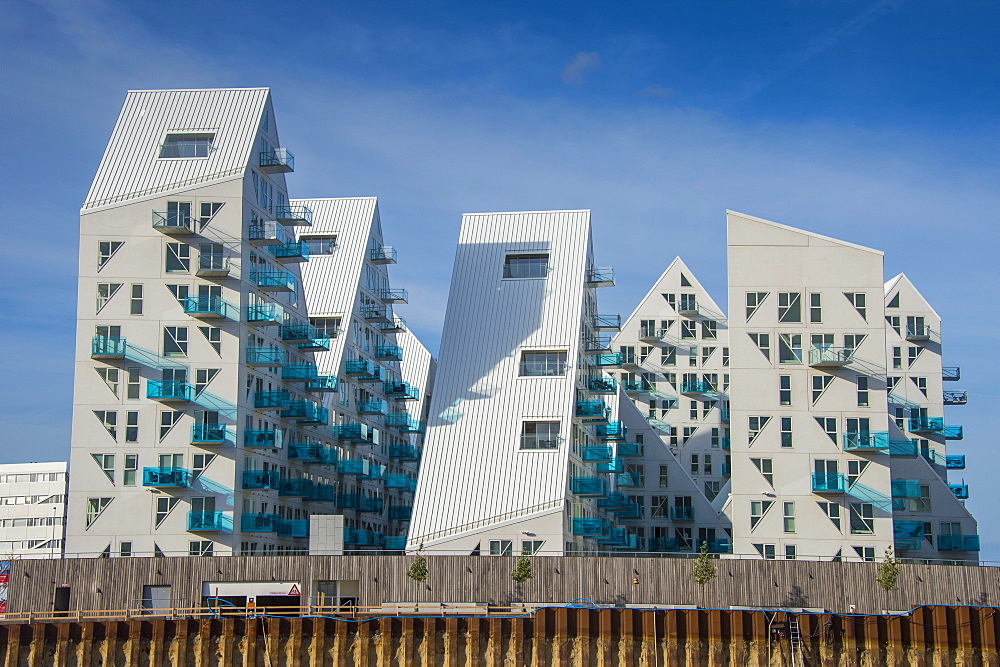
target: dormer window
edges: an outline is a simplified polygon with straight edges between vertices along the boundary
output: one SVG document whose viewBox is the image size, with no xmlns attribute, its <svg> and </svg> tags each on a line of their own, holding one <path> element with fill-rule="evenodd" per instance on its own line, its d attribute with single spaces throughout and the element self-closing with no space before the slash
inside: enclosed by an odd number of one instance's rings
<svg viewBox="0 0 1000 667">
<path fill-rule="evenodd" d="M 165 138 L 160 148 L 159 158 L 207 158 L 213 148 L 215 133 L 169 133 Z"/>
</svg>

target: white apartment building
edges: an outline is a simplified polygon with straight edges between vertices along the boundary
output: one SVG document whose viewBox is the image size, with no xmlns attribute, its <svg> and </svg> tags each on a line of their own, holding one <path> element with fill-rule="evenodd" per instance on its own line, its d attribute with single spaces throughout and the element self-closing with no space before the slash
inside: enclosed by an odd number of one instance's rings
<svg viewBox="0 0 1000 667">
<path fill-rule="evenodd" d="M 444 327 L 421 476 L 418 484 L 407 548 L 412 551 L 422 547 L 433 553 L 490 554 L 565 554 L 605 548 L 636 546 L 636 535 L 615 521 L 615 510 L 635 513 L 626 501 L 613 508 L 598 504 L 615 493 L 615 475 L 624 470 L 617 443 L 625 443 L 627 433 L 620 422 L 611 419 L 607 397 L 615 392 L 615 383 L 601 369 L 619 362 L 598 332 L 619 330 L 620 317 L 599 315 L 595 288 L 613 283 L 610 271 L 594 268 L 589 211 L 469 214 L 463 216 Z"/>
<path fill-rule="evenodd" d="M 63 462 L 0 464 L 0 560 L 27 558 L 62 558 L 64 548 L 67 483 L 67 465 Z"/>
<path fill-rule="evenodd" d="M 301 269 L 313 256 L 330 272 L 338 261 L 355 266 L 373 263 L 365 242 L 338 249 L 325 215 L 312 236 L 314 212 L 305 202 L 289 200 L 285 177 L 294 170 L 294 156 L 282 146 L 268 89 L 129 91 L 82 211 L 77 344 L 67 552 L 82 555 L 266 555 L 306 553 L 310 514 L 340 514 L 345 491 L 356 485 L 355 444 L 346 445 L 329 410 L 340 379 L 327 358 L 321 375 L 315 353 L 338 349 L 344 340 L 327 318 L 309 318 Z M 401 531 L 399 519 L 378 524 Z"/>
</svg>

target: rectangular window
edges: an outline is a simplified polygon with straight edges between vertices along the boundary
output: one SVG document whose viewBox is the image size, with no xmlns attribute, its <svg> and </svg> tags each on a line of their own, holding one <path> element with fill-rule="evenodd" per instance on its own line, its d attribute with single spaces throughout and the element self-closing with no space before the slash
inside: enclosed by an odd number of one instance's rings
<svg viewBox="0 0 1000 667">
<path fill-rule="evenodd" d="M 699 473 L 700 462 L 699 461 L 699 454 L 691 454 L 690 457 L 690 469 L 692 475 L 698 475 Z"/>
<path fill-rule="evenodd" d="M 188 331 L 187 327 L 169 327 L 164 327 L 163 344 L 163 356 L 187 356 L 188 346 Z"/>
<path fill-rule="evenodd" d="M 669 488 L 669 466 L 665 465 L 660 465 L 659 467 L 658 484 L 659 488 Z"/>
<path fill-rule="evenodd" d="M 894 330 L 897 335 L 901 335 L 900 318 L 899 316 L 886 316 L 886 320 L 892 330 Z"/>
<path fill-rule="evenodd" d="M 503 278 L 546 278 L 548 271 L 549 254 L 507 254 L 505 258 L 503 274 Z"/>
<path fill-rule="evenodd" d="M 167 253 L 165 263 L 165 271 L 169 273 L 190 273 L 190 245 L 185 243 L 167 243 Z"/>
<path fill-rule="evenodd" d="M 139 416 L 139 411 L 126 411 L 126 419 L 125 442 L 138 442 L 139 434 L 138 422 Z"/>
<path fill-rule="evenodd" d="M 644 472 L 645 468 L 644 464 L 627 464 L 626 463 L 624 473 L 634 481 L 636 486 L 643 487 L 645 486 Z"/>
<path fill-rule="evenodd" d="M 793 444 L 792 421 L 792 417 L 781 417 L 780 422 L 781 429 L 780 434 L 780 443 L 782 448 L 791 448 Z"/>
<path fill-rule="evenodd" d="M 512 553 L 512 540 L 491 540 L 489 544 L 489 552 L 491 556 L 510 556 Z"/>
<path fill-rule="evenodd" d="M 132 542 L 128 541 L 120 541 L 119 556 L 122 557 L 131 557 L 132 553 Z"/>
<path fill-rule="evenodd" d="M 341 329 L 341 318 L 310 318 L 310 324 L 318 330 L 316 331 L 326 334 L 332 339 L 336 338 L 340 335 Z"/>
<path fill-rule="evenodd" d="M 713 340 L 717 339 L 717 322 L 713 320 L 702 320 L 702 338 L 708 340 Z"/>
<path fill-rule="evenodd" d="M 189 556 L 202 556 L 209 557 L 213 555 L 213 549 L 214 545 L 212 541 L 208 540 L 189 541 Z"/>
<path fill-rule="evenodd" d="M 86 525 L 87 527 L 91 526 L 104 510 L 111 502 L 112 498 L 108 497 L 106 498 L 88 498 L 86 517 Z"/>
<path fill-rule="evenodd" d="M 746 319 L 748 322 L 760 306 L 768 294 L 768 292 L 746 292 Z"/>
<path fill-rule="evenodd" d="M 130 315 L 143 315 L 143 284 L 131 284 L 130 311 Z"/>
<path fill-rule="evenodd" d="M 550 422 L 532 421 L 527 421 L 522 423 L 522 431 L 520 441 L 520 450 L 558 450 L 559 444 L 560 423 L 555 421 Z"/>
<path fill-rule="evenodd" d="M 785 545 L 784 550 L 785 548 L 785 560 L 795 560 L 797 554 L 795 545 Z"/>
<path fill-rule="evenodd" d="M 339 247 L 336 235 L 327 235 L 325 236 L 303 236 L 299 239 L 307 245 L 310 256 L 323 255 L 330 255 Z"/>
<path fill-rule="evenodd" d="M 902 348 L 897 346 L 892 348 L 892 367 L 895 369 L 902 369 Z"/>
<path fill-rule="evenodd" d="M 183 413 L 179 411 L 164 411 L 161 413 L 160 440 L 162 441 L 170 431 Z"/>
<path fill-rule="evenodd" d="M 205 158 L 209 156 L 213 148 L 215 133 L 168 133 L 160 147 L 159 158 Z"/>
<path fill-rule="evenodd" d="M 783 530 L 787 533 L 795 533 L 795 502 L 783 502 Z"/>
<path fill-rule="evenodd" d="M 874 534 L 874 505 L 871 503 L 850 503 L 850 529 L 852 534 Z"/>
<path fill-rule="evenodd" d="M 814 375 L 812 378 L 812 403 L 815 405 L 831 383 L 833 378 L 832 376 L 824 375 Z"/>
<path fill-rule="evenodd" d="M 680 306 L 679 310 L 683 312 L 697 312 L 698 310 L 696 295 L 694 294 L 680 294 Z"/>
<path fill-rule="evenodd" d="M 138 454 L 125 454 L 124 457 L 123 480 L 123 486 L 136 486 L 136 480 L 138 464 Z"/>
<path fill-rule="evenodd" d="M 869 376 L 859 375 L 857 378 L 857 403 L 859 407 L 869 407 Z"/>
<path fill-rule="evenodd" d="M 801 334 L 779 334 L 779 363 L 786 364 L 798 364 L 802 363 L 802 338 Z"/>
<path fill-rule="evenodd" d="M 810 323 L 822 323 L 822 313 L 821 294 L 817 293 L 809 293 L 810 305 L 809 311 L 810 313 Z"/>
<path fill-rule="evenodd" d="M 779 378 L 779 399 L 780 405 L 786 406 L 791 405 L 791 375 L 781 375 Z"/>
<path fill-rule="evenodd" d="M 670 498 L 666 496 L 651 496 L 651 518 L 669 518 L 669 502 Z"/>
<path fill-rule="evenodd" d="M 802 321 L 801 310 L 801 293 L 790 293 L 778 292 L 778 321 L 784 323 L 797 323 Z"/>
<path fill-rule="evenodd" d="M 199 229 L 203 229 L 208 225 L 211 220 L 223 206 L 223 203 L 215 202 L 202 202 L 200 205 L 200 225 Z"/>
<path fill-rule="evenodd" d="M 158 527 L 166 518 L 179 501 L 179 498 L 156 496 L 155 526 Z"/>
<path fill-rule="evenodd" d="M 660 362 L 662 366 L 676 366 L 676 347 L 672 346 L 667 346 L 661 349 L 661 358 Z"/>
<path fill-rule="evenodd" d="M 910 498 L 908 503 L 910 511 L 917 512 L 932 512 L 932 507 L 930 489 L 930 485 L 920 485 L 920 498 Z"/>
<path fill-rule="evenodd" d="M 775 544 L 753 544 L 754 547 L 764 559 L 772 560 L 776 559 Z"/>
<path fill-rule="evenodd" d="M 546 351 L 542 352 L 522 352 L 520 371 L 520 376 L 561 376 L 565 375 L 567 353 L 563 351 Z"/>
</svg>

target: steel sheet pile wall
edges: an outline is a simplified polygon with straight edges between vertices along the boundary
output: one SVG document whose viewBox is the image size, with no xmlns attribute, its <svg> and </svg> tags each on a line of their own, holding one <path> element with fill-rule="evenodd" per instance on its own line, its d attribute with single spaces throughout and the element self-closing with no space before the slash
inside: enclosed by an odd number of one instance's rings
<svg viewBox="0 0 1000 667">
<path fill-rule="evenodd" d="M 468 665 L 491 664 L 538 665 L 793 665 L 789 640 L 772 635 L 768 624 L 791 620 L 783 614 L 767 615 L 763 612 L 670 610 L 665 611 L 549 609 L 521 618 L 380 618 L 359 623 L 326 619 L 239 619 L 38 624 L 0 626 L 4 665 L 160 665 L 166 666 L 263 665 Z M 996 664 L 998 620 L 995 609 L 959 607 L 923 608 L 906 617 L 846 617 L 833 615 L 797 616 L 802 628 L 804 664 L 834 665 L 877 664 Z"/>
</svg>

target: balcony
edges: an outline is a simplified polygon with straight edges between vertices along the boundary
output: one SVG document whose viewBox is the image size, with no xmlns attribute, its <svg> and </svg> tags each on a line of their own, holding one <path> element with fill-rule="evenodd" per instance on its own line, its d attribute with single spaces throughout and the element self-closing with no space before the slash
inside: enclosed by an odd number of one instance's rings
<svg viewBox="0 0 1000 667">
<path fill-rule="evenodd" d="M 309 536 L 309 519 L 286 519 L 278 522 L 277 529 L 277 535 L 283 537 L 304 538 Z"/>
<path fill-rule="evenodd" d="M 385 416 L 385 427 L 403 428 L 407 428 L 411 426 L 413 422 L 412 416 L 408 413 L 404 411 L 395 411 Z"/>
<path fill-rule="evenodd" d="M 602 518 L 573 517 L 572 522 L 572 532 L 574 536 L 593 537 L 602 537 L 610 535 L 613 525 L 610 521 Z"/>
<path fill-rule="evenodd" d="M 286 352 L 280 348 L 272 345 L 273 346 L 251 347 L 246 348 L 246 363 L 248 366 L 261 367 L 275 367 L 284 366 L 286 359 Z"/>
<path fill-rule="evenodd" d="M 120 360 L 125 358 L 127 347 L 126 338 L 122 337 L 94 336 L 92 340 L 92 350 L 91 357 L 95 359 Z"/>
<path fill-rule="evenodd" d="M 149 380 L 147 383 L 147 398 L 167 402 L 181 402 L 190 401 L 194 395 L 194 387 L 190 384 L 185 382 L 171 381 L 159 381 Z"/>
<path fill-rule="evenodd" d="M 383 383 L 383 394 L 396 400 L 419 400 L 419 388 L 404 382 L 387 381 Z"/>
<path fill-rule="evenodd" d="M 697 302 L 696 298 L 684 298 L 683 294 L 677 309 L 677 314 L 692 317 L 699 315 L 700 311 Z"/>
<path fill-rule="evenodd" d="M 944 428 L 943 418 L 937 417 L 922 417 L 920 418 L 910 418 L 908 431 L 916 433 L 933 433 L 942 432 Z"/>
<path fill-rule="evenodd" d="M 250 224 L 248 239 L 251 245 L 258 246 L 269 246 L 280 245 L 293 242 L 294 240 L 285 229 L 274 221 L 261 221 Z"/>
<path fill-rule="evenodd" d="M 243 446 L 247 448 L 266 448 L 277 449 L 283 447 L 283 435 L 281 430 L 269 429 L 271 430 L 244 430 L 244 435 Z"/>
<path fill-rule="evenodd" d="M 845 432 L 843 435 L 843 451 L 867 452 L 884 451 L 889 450 L 889 432 L 878 432 L 860 431 L 858 432 Z"/>
<path fill-rule="evenodd" d="M 670 519 L 674 521 L 693 521 L 695 516 L 694 507 L 690 506 L 671 506 L 669 509 Z"/>
<path fill-rule="evenodd" d="M 284 324 L 280 330 L 281 340 L 292 343 L 298 343 L 297 348 L 305 350 L 329 350 L 330 342 L 329 335 L 325 332 L 321 331 L 307 323 Z"/>
<path fill-rule="evenodd" d="M 379 360 L 402 361 L 403 357 L 403 350 L 401 346 L 393 345 L 376 345 L 374 349 L 374 357 Z"/>
<path fill-rule="evenodd" d="M 366 376 L 373 375 L 375 366 L 371 361 L 363 359 L 358 359 L 356 360 L 349 360 L 345 362 L 345 374 L 352 377 Z"/>
<path fill-rule="evenodd" d="M 333 375 L 319 375 L 314 379 L 309 381 L 305 384 L 304 389 L 309 392 L 336 392 L 338 388 L 338 378 Z"/>
<path fill-rule="evenodd" d="M 284 148 L 277 148 L 273 150 L 265 151 L 259 153 L 259 164 L 260 170 L 266 173 L 288 173 L 294 171 L 294 157 L 291 152 Z"/>
<path fill-rule="evenodd" d="M 192 425 L 191 444 L 200 445 L 218 445 L 226 443 L 228 436 L 228 428 L 225 424 L 210 423 L 197 423 Z"/>
<path fill-rule="evenodd" d="M 623 390 L 627 393 L 631 394 L 648 392 L 652 389 L 649 384 L 645 379 L 639 378 L 641 379 L 629 380 L 622 380 L 620 384 Z"/>
<path fill-rule="evenodd" d="M 387 474 L 384 479 L 384 484 L 385 488 L 402 489 L 409 489 L 415 480 L 410 475 L 404 474 Z"/>
<path fill-rule="evenodd" d="M 719 539 L 715 539 L 707 540 L 707 550 L 709 553 L 720 554 L 733 554 L 733 548 L 732 541 L 727 538 L 721 538 Z"/>
<path fill-rule="evenodd" d="M 602 477 L 594 476 L 579 476 L 571 478 L 571 489 L 574 494 L 582 496 L 592 497 L 605 495 L 606 489 L 606 482 Z"/>
<path fill-rule="evenodd" d="M 816 368 L 832 368 L 846 366 L 852 362 L 855 349 L 853 348 L 825 346 L 813 346 L 809 351 L 809 365 Z"/>
<path fill-rule="evenodd" d="M 893 479 L 891 482 L 891 495 L 893 499 L 907 498 L 905 499 L 920 498 L 921 494 L 920 485 L 920 480 Z"/>
<path fill-rule="evenodd" d="M 670 433 L 672 426 L 668 423 L 658 418 L 650 416 L 646 416 L 646 421 L 651 427 L 660 431 L 664 433 Z"/>
<path fill-rule="evenodd" d="M 943 390 L 943 401 L 944 405 L 966 405 L 968 398 L 967 391 L 955 390 Z"/>
<path fill-rule="evenodd" d="M 385 413 L 385 403 L 380 400 L 372 400 L 358 403 L 358 413 L 368 415 L 381 415 Z"/>
<path fill-rule="evenodd" d="M 196 316 L 205 319 L 232 317 L 234 320 L 238 312 L 238 308 L 220 298 L 222 297 L 211 295 L 199 295 L 185 298 L 183 302 L 183 311 L 187 314 Z"/>
<path fill-rule="evenodd" d="M 927 341 L 931 340 L 933 332 L 929 326 L 925 325 L 912 325 L 906 327 L 905 338 L 908 341 L 912 341 L 916 342 L 923 341 Z"/>
<path fill-rule="evenodd" d="M 840 473 L 812 473 L 812 489 L 813 493 L 844 493 L 846 489 L 846 478 L 844 474 Z"/>
<path fill-rule="evenodd" d="M 231 530 L 231 521 L 227 515 L 221 511 L 201 512 L 189 511 L 187 519 L 187 530 L 194 532 L 213 532 L 225 530 Z"/>
<path fill-rule="evenodd" d="M 276 304 L 256 304 L 247 306 L 246 311 L 246 318 L 248 323 L 254 325 L 263 326 L 280 324 L 284 319 L 284 312 L 282 308 Z"/>
<path fill-rule="evenodd" d="M 615 273 L 613 268 L 609 267 L 597 267 L 588 271 L 586 283 L 588 287 L 611 287 L 615 286 Z"/>
<path fill-rule="evenodd" d="M 622 364 L 622 355 L 619 353 L 611 353 L 607 354 L 590 355 L 590 365 L 596 367 L 620 367 Z"/>
<path fill-rule="evenodd" d="M 640 341 L 653 343 L 662 341 L 667 335 L 667 329 L 652 327 L 640 327 L 639 336 Z"/>
<path fill-rule="evenodd" d="M 273 255 L 280 264 L 298 263 L 309 261 L 309 251 L 308 246 L 303 242 L 297 241 L 295 242 L 287 243 L 273 246 L 271 250 Z"/>
<path fill-rule="evenodd" d="M 615 476 L 616 486 L 620 488 L 625 487 L 639 487 L 643 486 L 642 481 L 637 472 L 623 472 L 618 474 Z"/>
<path fill-rule="evenodd" d="M 338 474 L 353 475 L 365 476 L 370 474 L 371 464 L 367 459 L 340 459 L 337 463 Z"/>
<path fill-rule="evenodd" d="M 384 540 L 384 549 L 392 551 L 405 551 L 407 540 L 406 534 L 401 536 L 386 536 Z"/>
<path fill-rule="evenodd" d="M 694 380 L 681 381 L 680 390 L 680 394 L 687 396 L 709 395 L 718 393 L 715 387 L 709 382 Z"/>
<path fill-rule="evenodd" d="M 300 442 L 296 443 L 289 443 L 287 447 L 288 455 L 288 460 L 293 460 L 303 462 L 319 462 L 321 457 L 321 451 L 325 448 L 321 443 Z"/>
<path fill-rule="evenodd" d="M 621 457 L 642 457 L 644 454 L 644 445 L 639 443 L 617 443 L 617 455 Z"/>
<path fill-rule="evenodd" d="M 609 336 L 594 336 L 585 338 L 584 337 L 582 344 L 584 351 L 588 353 L 608 353 L 612 352 L 611 339 Z"/>
<path fill-rule="evenodd" d="M 190 486 L 191 473 L 187 469 L 176 467 L 145 467 L 143 470 L 143 486 L 159 488 L 180 487 L 186 487 Z"/>
<path fill-rule="evenodd" d="M 277 206 L 275 210 L 275 218 L 277 222 L 287 226 L 312 226 L 313 212 L 309 207 L 302 205 L 286 205 L 284 206 Z"/>
<path fill-rule="evenodd" d="M 606 422 L 610 414 L 610 410 L 603 400 L 585 400 L 575 402 L 575 417 L 584 422 L 592 423 L 601 422 Z"/>
<path fill-rule="evenodd" d="M 408 304 L 408 293 L 406 289 L 400 289 L 384 289 L 378 292 L 378 298 L 385 304 Z"/>
<path fill-rule="evenodd" d="M 308 479 L 282 479 L 279 484 L 279 497 L 308 497 L 311 493 L 313 482 Z"/>
<path fill-rule="evenodd" d="M 952 425 L 946 425 L 942 431 L 945 439 L 948 440 L 962 440 L 964 437 L 964 431 L 962 426 Z"/>
<path fill-rule="evenodd" d="M 196 275 L 200 277 L 224 277 L 229 275 L 230 269 L 230 258 L 221 254 L 200 252 L 199 257 L 199 261 L 196 270 Z"/>
<path fill-rule="evenodd" d="M 889 440 L 889 453 L 891 457 L 914 458 L 918 455 L 918 444 L 915 440 L 907 439 L 902 440 Z"/>
<path fill-rule="evenodd" d="M 378 322 L 387 323 L 392 320 L 392 313 L 389 307 L 384 305 L 370 304 L 362 305 L 361 315 L 367 322 Z"/>
<path fill-rule="evenodd" d="M 290 403 L 291 398 L 289 392 L 284 390 L 271 390 L 267 391 L 255 391 L 254 396 L 254 408 L 264 410 L 287 409 Z"/>
<path fill-rule="evenodd" d="M 335 428 L 335 434 L 338 439 L 359 443 L 372 441 L 373 435 L 366 425 L 358 423 L 342 423 Z"/>
<path fill-rule="evenodd" d="M 604 498 L 599 498 L 596 503 L 598 507 L 615 513 L 624 512 L 628 510 L 630 502 L 626 496 L 619 492 L 611 492 Z"/>
<path fill-rule="evenodd" d="M 957 381 L 961 379 L 961 372 L 960 367 L 942 367 L 942 379 L 945 381 Z"/>
<path fill-rule="evenodd" d="M 388 516 L 389 520 L 407 521 L 411 520 L 413 507 L 411 505 L 396 505 L 388 508 Z"/>
<path fill-rule="evenodd" d="M 731 449 L 731 436 L 721 436 L 719 439 L 721 448 L 727 450 Z"/>
<path fill-rule="evenodd" d="M 595 317 L 593 325 L 594 330 L 599 331 L 609 331 L 616 332 L 621 330 L 621 316 L 618 314 L 600 314 Z"/>
<path fill-rule="evenodd" d="M 922 521 L 913 521 L 893 520 L 893 531 L 894 545 L 897 550 L 913 550 L 921 548 L 924 542 L 924 526 Z"/>
<path fill-rule="evenodd" d="M 613 394 L 617 392 L 617 383 L 615 379 L 610 377 L 592 376 L 587 377 L 587 390 L 593 393 L 608 394 Z"/>
<path fill-rule="evenodd" d="M 282 367 L 281 377 L 283 381 L 292 382 L 302 382 L 313 381 L 318 378 L 318 370 L 315 363 L 286 365 Z"/>
<path fill-rule="evenodd" d="M 414 461 L 419 460 L 420 456 L 419 450 L 415 446 L 408 444 L 397 444 L 388 446 L 388 456 L 392 459 L 397 459 L 401 461 Z"/>
<path fill-rule="evenodd" d="M 397 252 L 393 247 L 384 245 L 372 248 L 369 253 L 370 261 L 375 264 L 395 264 L 397 259 Z"/>
<path fill-rule="evenodd" d="M 969 488 L 967 484 L 948 484 L 949 488 L 957 499 L 964 500 L 969 499 Z"/>
<path fill-rule="evenodd" d="M 402 432 L 413 433 L 424 433 L 425 429 L 425 422 L 422 420 L 411 420 L 410 424 L 400 429 Z"/>
<path fill-rule="evenodd" d="M 280 418 L 290 419 L 294 419 L 296 423 L 309 424 L 329 424 L 329 409 L 312 402 L 303 400 L 294 400 L 289 403 L 289 407 L 280 414 Z"/>
<path fill-rule="evenodd" d="M 973 551 L 978 552 L 980 549 L 980 537 L 977 535 L 937 535 L 937 546 L 940 551 Z"/>
<path fill-rule="evenodd" d="M 346 493 L 338 495 L 337 502 L 337 506 L 342 509 L 352 509 L 361 512 L 381 513 L 384 508 L 384 498 L 379 498 L 369 497 L 359 493 Z"/>
<path fill-rule="evenodd" d="M 966 467 L 966 455 L 946 455 L 946 469 L 964 470 Z"/>
<path fill-rule="evenodd" d="M 167 212 L 162 212 L 152 211 L 152 228 L 169 235 L 186 235 L 194 233 L 192 217 L 188 214 L 175 211 Z"/>
<path fill-rule="evenodd" d="M 314 502 L 335 502 L 335 492 L 332 484 L 317 483 L 312 486 L 310 495 L 303 500 Z"/>
<path fill-rule="evenodd" d="M 270 470 L 266 471 L 260 470 L 247 470 L 243 472 L 242 482 L 244 489 L 277 489 L 280 482 L 279 473 L 275 470 Z"/>
<path fill-rule="evenodd" d="M 280 519 L 279 514 L 251 513 L 243 513 L 241 517 L 241 532 L 277 532 Z"/>
<path fill-rule="evenodd" d="M 606 424 L 598 424 L 596 427 L 597 437 L 602 440 L 608 441 L 612 441 L 616 440 L 621 441 L 625 440 L 627 436 L 627 427 L 621 422 L 610 422 Z"/>
<path fill-rule="evenodd" d="M 730 408 L 727 404 L 726 406 L 720 408 L 720 417 L 721 421 L 726 422 L 730 422 Z"/>
<path fill-rule="evenodd" d="M 582 460 L 592 462 L 601 461 L 605 462 L 611 460 L 613 456 L 613 450 L 611 445 L 585 445 L 582 449 Z"/>
<path fill-rule="evenodd" d="M 394 315 L 392 321 L 387 323 L 378 323 L 375 325 L 383 334 L 398 333 L 404 333 L 407 329 L 405 321 L 401 318 Z"/>
<path fill-rule="evenodd" d="M 691 546 L 687 541 L 683 541 L 677 538 L 651 538 L 649 541 L 649 551 L 654 552 L 672 552 L 691 551 Z"/>
<path fill-rule="evenodd" d="M 375 547 L 379 546 L 381 533 L 362 529 L 356 529 L 346 526 L 344 529 L 344 544 L 347 546 L 352 546 Z"/>
<path fill-rule="evenodd" d="M 721 467 L 721 474 L 724 476 L 731 476 L 731 462 L 722 462 Z"/>
<path fill-rule="evenodd" d="M 256 284 L 261 291 L 272 292 L 295 292 L 297 284 L 296 278 L 291 272 L 283 270 L 250 271 L 250 280 Z"/>
</svg>

